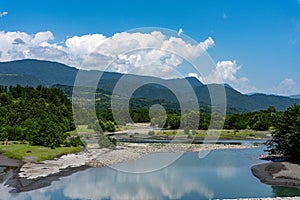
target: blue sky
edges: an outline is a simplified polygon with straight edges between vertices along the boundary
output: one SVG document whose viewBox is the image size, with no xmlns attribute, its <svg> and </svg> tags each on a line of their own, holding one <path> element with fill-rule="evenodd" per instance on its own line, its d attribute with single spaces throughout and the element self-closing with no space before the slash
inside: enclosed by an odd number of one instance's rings
<svg viewBox="0 0 300 200">
<path fill-rule="evenodd" d="M 96 0 L 76 1 L 46 0 L 40 1 L 26 0 L 2 0 L 0 4 L 0 31 L 6 32 L 24 32 L 30 35 L 49 30 L 54 36 L 52 43 L 63 44 L 69 37 L 98 33 L 108 37 L 120 32 L 139 27 L 162 27 L 177 30 L 182 27 L 185 34 L 200 42 L 205 40 L 209 37 L 213 38 L 215 45 L 207 51 L 216 63 L 223 61 L 235 61 L 235 70 L 230 70 L 236 81 L 227 80 L 243 92 L 261 92 L 281 94 L 286 95 L 300 93 L 300 0 L 233 0 L 203 1 L 199 0 L 191 1 L 144 1 L 100 1 Z M 248 79 L 241 86 L 237 81 Z"/>
</svg>

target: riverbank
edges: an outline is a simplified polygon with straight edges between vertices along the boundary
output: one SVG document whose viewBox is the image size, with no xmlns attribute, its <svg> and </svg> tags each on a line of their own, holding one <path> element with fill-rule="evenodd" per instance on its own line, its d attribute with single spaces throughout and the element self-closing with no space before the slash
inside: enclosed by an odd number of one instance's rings
<svg viewBox="0 0 300 200">
<path fill-rule="evenodd" d="M 258 165 L 252 167 L 251 170 L 254 176 L 255 176 L 262 182 L 271 185 L 284 186 L 295 187 L 300 188 L 300 165 L 287 162 L 273 162 L 269 163 L 266 163 Z"/>
<path fill-rule="evenodd" d="M 115 150 L 99 148 L 97 144 L 89 144 L 86 149 L 78 153 L 65 155 L 53 160 L 48 160 L 40 162 L 29 161 L 22 165 L 14 175 L 6 183 L 6 185 L 12 188 L 11 192 L 23 192 L 38 189 L 50 185 L 52 181 L 57 180 L 63 176 L 67 176 L 77 171 L 91 167 L 102 167 L 138 159 L 147 154 L 165 152 L 198 152 L 208 150 L 235 149 L 253 148 L 254 146 L 222 144 L 194 144 L 190 145 L 186 144 L 146 144 L 124 143 L 119 143 Z"/>
<path fill-rule="evenodd" d="M 4 155 L 1 155 L 0 153 L 0 166 L 7 167 L 20 167 L 23 163 L 24 165 L 24 162 L 17 160 L 9 158 Z"/>
</svg>

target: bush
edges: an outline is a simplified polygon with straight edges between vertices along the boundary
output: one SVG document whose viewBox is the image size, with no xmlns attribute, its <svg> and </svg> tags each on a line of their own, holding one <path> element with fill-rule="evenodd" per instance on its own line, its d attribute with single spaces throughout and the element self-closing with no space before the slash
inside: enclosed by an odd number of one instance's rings
<svg viewBox="0 0 300 200">
<path fill-rule="evenodd" d="M 74 147 L 83 146 L 84 146 L 84 144 L 81 140 L 79 136 L 75 137 L 72 137 L 69 142 L 70 142 L 70 145 Z"/>
<path fill-rule="evenodd" d="M 152 136 L 156 134 L 155 133 L 154 131 L 150 131 L 149 130 L 148 135 Z"/>
<path fill-rule="evenodd" d="M 71 147 L 71 146 L 70 142 L 66 140 L 67 141 L 64 141 L 63 145 L 66 147 Z"/>
<path fill-rule="evenodd" d="M 298 163 L 300 163 L 300 106 L 298 105 L 294 105 L 286 110 L 285 112 L 278 116 L 278 120 L 275 124 L 275 130 L 272 134 L 272 139 L 267 142 L 268 147 L 268 151 L 272 154 L 282 154 L 289 160 Z"/>
</svg>

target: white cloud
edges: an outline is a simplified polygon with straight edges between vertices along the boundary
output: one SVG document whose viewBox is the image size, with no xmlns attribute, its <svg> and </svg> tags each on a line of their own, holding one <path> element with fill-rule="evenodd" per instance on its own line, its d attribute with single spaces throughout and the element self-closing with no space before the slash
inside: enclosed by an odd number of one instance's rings
<svg viewBox="0 0 300 200">
<path fill-rule="evenodd" d="M 34 36 L 32 40 L 33 43 L 37 45 L 41 45 L 42 43 L 47 42 L 53 40 L 54 40 L 54 36 L 53 36 L 52 32 L 48 31 L 44 32 L 39 32 L 36 34 Z"/>
<path fill-rule="evenodd" d="M 245 94 L 248 93 L 257 92 L 257 88 L 255 86 L 251 85 L 249 79 L 246 77 L 240 77 L 242 78 L 238 78 L 232 82 L 229 82 L 229 84 L 230 84 L 236 89 L 241 92 Z"/>
<path fill-rule="evenodd" d="M 219 166 L 221 167 L 217 167 L 216 172 L 217 172 L 217 176 L 223 179 L 233 179 L 231 178 L 235 177 L 236 173 L 236 169 L 234 167 L 226 166 Z"/>
<path fill-rule="evenodd" d="M 53 34 L 49 31 L 44 32 L 40 32 L 36 34 L 30 35 L 24 32 L 8 32 L 0 31 L 0 44 L 1 42 L 0 50 L 2 53 L 0 59 L 0 61 L 8 61 L 12 60 L 29 58 L 42 59 L 48 59 L 56 61 L 60 61 L 67 56 L 66 48 L 62 46 L 55 44 L 50 43 L 54 38 Z"/>
<path fill-rule="evenodd" d="M 237 71 L 241 68 L 241 66 L 237 66 L 236 61 L 220 61 L 222 62 L 218 62 L 216 66 L 216 69 L 220 74 L 223 80 L 225 81 L 229 80 L 230 81 L 236 80 L 235 73 L 236 75 Z"/>
<path fill-rule="evenodd" d="M 291 78 L 285 78 L 285 79 L 281 81 L 278 85 L 266 90 L 266 92 L 271 94 L 288 95 L 299 94 L 300 92 L 299 87 L 298 87 L 296 82 Z"/>
<path fill-rule="evenodd" d="M 210 37 L 198 44 L 192 44 L 176 36 L 168 36 L 159 31 L 155 31 L 148 33 L 129 33 L 125 32 L 117 33 L 110 37 L 100 34 L 91 34 L 80 36 L 74 36 L 69 38 L 63 43 L 55 43 L 55 38 L 52 32 L 48 31 L 31 34 L 23 32 L 8 32 L 0 31 L 0 61 L 7 61 L 30 58 L 35 59 L 57 61 L 72 66 L 88 69 L 106 70 L 124 73 L 132 73 L 142 75 L 146 75 L 157 76 L 163 78 L 173 78 L 182 77 L 177 70 L 183 63 L 184 59 L 195 59 L 206 53 L 207 50 L 215 45 L 214 40 Z M 221 61 L 216 64 L 216 68 L 208 75 L 200 78 L 200 74 L 192 73 L 188 76 L 194 76 L 204 83 L 228 83 L 240 91 L 245 92 L 252 92 L 257 89 L 249 84 L 249 80 L 245 77 L 238 78 L 236 75 L 241 68 L 235 61 Z M 178 56 L 176 52 L 181 52 Z"/>
<path fill-rule="evenodd" d="M 279 85 L 279 86 L 289 90 L 293 88 L 292 87 L 295 85 L 295 81 L 294 80 L 290 78 L 287 78 L 283 80 Z"/>
<path fill-rule="evenodd" d="M 90 35 L 86 35 L 79 37 L 80 36 L 75 36 L 71 38 L 68 38 L 65 43 L 69 50 L 76 55 L 89 54 L 91 53 L 100 45 L 106 40 L 106 37 L 104 35 L 100 34 L 92 34 L 94 35 L 88 34 Z"/>
<path fill-rule="evenodd" d="M 221 61 L 217 62 L 216 67 L 215 69 L 211 71 L 211 73 L 206 76 L 202 77 L 198 77 L 198 79 L 202 82 L 207 84 L 216 83 L 220 84 L 224 83 L 228 83 L 230 85 L 234 88 L 243 93 L 246 93 L 253 92 L 257 91 L 257 88 L 251 85 L 249 79 L 246 77 L 237 77 L 237 72 L 241 69 L 241 65 L 237 65 L 236 61 L 226 60 L 228 61 Z"/>
<path fill-rule="evenodd" d="M 178 36 L 179 36 L 184 32 L 182 28 L 181 27 L 178 31 Z"/>
<path fill-rule="evenodd" d="M 176 68 L 182 64 L 184 59 L 195 59 L 203 54 L 214 45 L 214 40 L 210 37 L 198 44 L 192 44 L 176 36 L 168 36 L 159 31 L 153 31 L 149 33 L 129 33 L 125 32 L 117 33 L 110 37 L 100 34 L 91 34 L 80 36 L 69 37 L 63 44 L 54 42 L 54 37 L 53 33 L 49 31 L 41 32 L 34 34 L 30 34 L 23 32 L 8 32 L 0 31 L 0 52 L 2 52 L 0 56 L 0 61 L 6 61 L 30 58 L 43 60 L 43 59 L 60 62 L 69 65 L 86 69 L 106 70 L 106 67 L 113 61 L 115 62 L 110 66 L 110 70 L 125 73 L 138 73 L 142 75 L 150 75 L 159 76 L 165 78 L 170 78 L 179 77 Z M 180 56 L 175 53 L 180 51 Z"/>
<path fill-rule="evenodd" d="M 200 79 L 204 81 L 202 82 L 209 83 L 225 83 L 236 80 L 236 79 L 235 75 L 241 67 L 237 65 L 236 61 L 232 61 L 228 60 L 229 61 L 223 61 L 217 62 L 216 67 L 209 75 L 205 77 L 201 77 Z"/>
<path fill-rule="evenodd" d="M 8 13 L 9 12 L 0 12 L 0 18 L 6 16 Z"/>
<path fill-rule="evenodd" d="M 196 73 L 190 73 L 189 72 L 188 77 L 194 77 L 200 80 L 200 76 Z"/>
<path fill-rule="evenodd" d="M 171 169 L 167 168 L 162 171 L 152 174 L 141 174 L 133 175 L 135 174 L 117 173 L 113 174 L 114 179 L 110 178 L 112 173 L 110 169 L 99 171 L 97 173 L 89 174 L 74 174 L 77 180 L 81 180 L 80 184 L 75 181 L 66 184 L 62 181 L 52 183 L 58 186 L 58 188 L 62 189 L 65 196 L 74 199 L 103 199 L 107 198 L 115 200 L 116 199 L 157 199 L 157 197 L 163 197 L 169 199 L 181 199 L 186 195 L 193 192 L 206 199 L 212 199 L 214 195 L 213 191 L 200 181 L 195 178 L 195 174 L 188 175 L 183 173 L 179 173 Z M 93 182 L 90 180 L 94 180 L 100 178 L 104 181 Z M 136 188 L 137 184 L 139 188 Z"/>
</svg>

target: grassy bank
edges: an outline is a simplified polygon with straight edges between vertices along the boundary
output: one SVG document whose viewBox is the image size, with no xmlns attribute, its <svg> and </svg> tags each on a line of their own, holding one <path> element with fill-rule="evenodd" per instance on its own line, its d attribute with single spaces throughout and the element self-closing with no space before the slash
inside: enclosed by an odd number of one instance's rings
<svg viewBox="0 0 300 200">
<path fill-rule="evenodd" d="M 241 139 L 239 140 L 247 139 L 260 138 L 264 138 L 268 137 L 269 131 L 264 131 L 244 130 L 238 130 L 240 131 L 234 130 L 210 130 L 209 132 L 204 130 L 190 131 L 189 130 L 189 134 L 184 133 L 184 131 L 177 131 L 165 130 L 163 131 L 155 132 L 156 137 L 157 136 L 175 136 L 189 137 L 189 135 L 198 139 L 205 138 L 210 138 L 215 139 L 213 138 L 226 139 Z"/>
<path fill-rule="evenodd" d="M 0 145 L 0 153 L 2 153 L 8 157 L 14 159 L 21 160 L 26 157 L 36 157 L 36 161 L 41 161 L 46 160 L 53 159 L 62 155 L 64 155 L 70 153 L 75 153 L 81 151 L 81 147 L 61 147 L 53 149 L 47 147 L 37 146 L 32 146 L 28 144 L 18 144 L 10 141 L 8 145 Z"/>
</svg>

